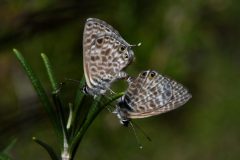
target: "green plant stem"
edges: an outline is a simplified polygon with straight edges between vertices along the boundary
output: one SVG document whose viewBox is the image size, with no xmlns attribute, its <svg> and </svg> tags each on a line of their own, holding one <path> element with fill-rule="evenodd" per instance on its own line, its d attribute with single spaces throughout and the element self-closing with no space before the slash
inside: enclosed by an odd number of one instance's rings
<svg viewBox="0 0 240 160">
<path fill-rule="evenodd" d="M 52 66 L 47 56 L 43 53 L 41 53 L 41 56 L 43 60 L 48 76 L 51 84 L 52 88 L 53 91 L 57 91 L 59 88 L 59 87 L 54 74 L 53 71 Z"/>
<path fill-rule="evenodd" d="M 16 137 L 15 139 L 13 139 L 3 151 L 3 153 L 6 153 L 7 154 L 13 147 L 17 141 Z"/>
<path fill-rule="evenodd" d="M 74 103 L 74 111 L 72 112 L 76 113 L 78 112 L 76 111 L 80 109 L 80 105 L 85 95 L 82 91 L 83 87 L 85 83 L 85 79 L 83 75 L 82 78 L 78 87 L 75 100 Z"/>
<path fill-rule="evenodd" d="M 71 129 L 71 137 L 73 137 L 75 132 L 76 132 L 78 122 L 77 124 L 76 121 L 78 121 L 78 117 L 80 114 L 82 107 L 81 107 L 82 105 L 81 104 L 85 95 L 82 91 L 82 89 L 85 84 L 85 80 L 84 76 L 83 76 L 79 84 L 76 95 L 73 108 L 72 117 L 70 125 Z"/>
<path fill-rule="evenodd" d="M 69 143 L 68 145 L 69 140 L 69 136 L 68 136 L 66 120 L 65 116 L 64 107 L 62 102 L 59 96 L 59 93 L 61 89 L 56 80 L 55 76 L 53 72 L 52 66 L 47 56 L 43 53 L 42 52 L 41 56 L 43 60 L 46 70 L 48 74 L 49 79 L 52 87 L 53 93 L 53 101 L 55 105 L 56 109 L 57 116 L 60 122 L 61 126 L 62 133 L 60 138 L 62 146 L 62 156 L 67 157 L 68 157 L 68 149 Z"/>
<path fill-rule="evenodd" d="M 59 118 L 59 119 L 61 126 L 62 132 L 61 136 L 62 134 L 61 141 L 62 139 L 63 148 L 66 144 L 67 143 L 68 145 L 68 139 L 69 141 L 68 134 L 66 127 L 66 122 L 64 118 L 64 113 L 62 103 L 60 98 L 59 97 L 58 93 L 53 93 L 53 101 L 55 105 L 57 114 Z"/>
<path fill-rule="evenodd" d="M 22 55 L 17 49 L 13 49 L 13 51 L 15 55 L 25 71 L 31 82 L 38 96 L 46 111 L 48 115 L 49 116 L 52 123 L 57 134 L 59 134 L 60 129 L 59 127 L 59 123 L 58 123 L 56 115 L 52 105 L 41 83 L 38 78 L 35 74 L 32 69 L 28 63 Z"/>
<path fill-rule="evenodd" d="M 104 108 L 109 105 L 114 101 L 120 98 L 125 93 L 120 93 L 115 96 L 109 99 L 109 101 L 104 104 L 100 106 L 98 104 L 99 100 L 100 102 L 101 97 L 97 97 L 90 108 L 89 112 L 85 121 L 83 125 L 72 141 L 70 145 L 70 151 L 72 152 L 72 156 L 74 156 L 79 145 L 84 135 L 89 127 L 93 121 L 102 110 Z"/>
<path fill-rule="evenodd" d="M 55 128 L 57 134 L 62 142 L 61 151 L 61 160 L 72 160 L 74 157 L 78 147 L 81 141 L 87 130 L 90 126 L 94 120 L 101 111 L 104 108 L 109 105 L 114 101 L 120 98 L 125 93 L 120 93 L 110 98 L 109 98 L 107 102 L 101 105 L 99 104 L 101 97 L 101 95 L 94 100 L 87 113 L 85 117 L 80 117 L 84 120 L 80 123 L 78 123 L 78 117 L 82 109 L 81 105 L 84 97 L 85 96 L 82 91 L 83 87 L 85 83 L 84 75 L 81 80 L 79 86 L 77 90 L 76 96 L 73 107 L 70 104 L 70 114 L 69 112 L 70 117 L 68 118 L 69 124 L 67 128 L 66 115 L 64 111 L 64 107 L 61 99 L 59 94 L 60 88 L 57 82 L 53 72 L 52 66 L 47 56 L 43 53 L 41 54 L 51 85 L 53 91 L 52 94 L 53 101 L 56 108 L 55 109 L 49 99 L 38 78 L 32 70 L 30 66 L 18 50 L 13 49 L 14 53 L 22 66 L 26 72 L 44 107 L 48 114 Z M 53 148 L 47 144 L 33 137 L 33 140 L 44 148 L 45 148 L 53 160 L 59 160 L 60 156 L 58 157 Z"/>
<path fill-rule="evenodd" d="M 41 56 L 43 60 L 48 76 L 52 87 L 53 93 L 53 101 L 55 105 L 56 109 L 57 116 L 60 122 L 62 133 L 60 139 L 62 146 L 61 145 L 62 151 L 62 156 L 64 156 L 68 157 L 68 152 L 67 152 L 69 144 L 68 145 L 69 138 L 68 133 L 66 127 L 66 120 L 64 112 L 64 107 L 62 102 L 59 96 L 60 89 L 61 89 L 56 80 L 55 76 L 53 72 L 52 66 L 47 56 L 43 53 L 42 52 Z"/>
</svg>

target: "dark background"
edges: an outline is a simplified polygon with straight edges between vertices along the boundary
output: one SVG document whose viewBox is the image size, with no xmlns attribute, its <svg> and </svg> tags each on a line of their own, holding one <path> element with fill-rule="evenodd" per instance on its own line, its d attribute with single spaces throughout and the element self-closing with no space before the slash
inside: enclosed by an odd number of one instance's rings
<svg viewBox="0 0 240 160">
<path fill-rule="evenodd" d="M 143 160 L 147 159 L 156 160 L 185 160 L 240 159 L 240 75 L 239 71 L 240 65 L 240 0 L 210 0 L 206 1 L 196 0 L 192 1 L 182 0 L 147 0 L 118 0 L 114 1 L 108 0 L 95 1 L 85 0 L 80 1 L 74 0 L 0 0 L 0 150 L 10 143 L 12 139 L 17 138 L 17 142 L 11 150 L 11 156 L 15 159 L 50 159 L 45 151 L 31 140 L 31 136 L 36 136 L 56 147 L 56 139 L 50 123 L 29 81 L 13 54 L 12 48 L 18 48 L 30 63 L 49 93 L 51 92 L 49 82 L 40 56 L 41 52 L 48 54 L 60 83 L 66 78 L 80 79 L 83 74 L 82 61 L 82 33 L 85 20 L 89 17 L 95 17 L 106 21 L 119 31 L 123 38 L 131 44 L 142 42 L 142 46 L 134 48 L 136 60 L 127 70 L 129 74 L 136 76 L 141 71 L 147 69 L 153 69 L 182 83 L 189 89 L 193 97 L 188 103 L 179 109 L 159 116 L 135 121 L 148 133 L 153 142 L 148 142 L 137 129 L 140 141 L 143 145 L 143 150 L 139 149 L 132 132 L 121 126 L 114 115 L 104 110 L 89 129 L 78 151 L 76 159 L 100 160 L 115 159 L 119 160 L 124 159 Z M 70 100 L 74 95 L 77 85 L 67 84 L 66 95 Z"/>
</svg>

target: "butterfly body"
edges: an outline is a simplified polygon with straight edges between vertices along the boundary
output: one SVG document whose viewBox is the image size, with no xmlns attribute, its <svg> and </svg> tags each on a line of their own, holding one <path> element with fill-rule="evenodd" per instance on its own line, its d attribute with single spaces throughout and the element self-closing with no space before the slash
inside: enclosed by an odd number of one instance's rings
<svg viewBox="0 0 240 160">
<path fill-rule="evenodd" d="M 83 37 L 83 53 L 84 53 L 83 57 L 84 71 L 86 82 L 86 86 L 84 89 L 85 92 L 91 95 L 96 96 L 104 93 L 109 90 L 111 85 L 115 80 L 127 77 L 127 74 L 122 70 L 125 68 L 132 62 L 134 58 L 134 54 L 131 48 L 131 45 L 128 44 L 113 27 L 109 25 L 105 22 L 95 18 L 90 18 L 86 20 Z"/>
<path fill-rule="evenodd" d="M 144 118 L 161 114 L 170 111 L 179 107 L 186 103 L 191 97 L 191 95 L 185 87 L 179 83 L 166 77 L 159 74 L 155 71 L 149 70 L 141 72 L 137 78 L 132 78 L 128 80 L 129 86 L 125 94 L 121 99 L 118 104 L 114 113 L 116 113 L 121 123 L 127 126 L 131 119 Z"/>
</svg>

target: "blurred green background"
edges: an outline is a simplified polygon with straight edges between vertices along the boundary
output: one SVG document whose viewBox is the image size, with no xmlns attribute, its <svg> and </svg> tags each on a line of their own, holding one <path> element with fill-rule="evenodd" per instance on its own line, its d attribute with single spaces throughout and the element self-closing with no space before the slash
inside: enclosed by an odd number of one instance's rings
<svg viewBox="0 0 240 160">
<path fill-rule="evenodd" d="M 159 116 L 134 121 L 145 130 L 152 139 L 149 143 L 143 135 L 137 130 L 143 149 L 139 149 L 133 134 L 120 125 L 116 116 L 105 110 L 98 116 L 84 138 L 77 153 L 77 159 L 97 160 L 121 159 L 143 160 L 147 159 L 156 160 L 200 160 L 225 159 L 233 160 L 240 159 L 240 52 L 240 0 L 196 0 L 192 1 L 182 0 L 119 0 L 113 1 L 109 0 L 95 1 L 85 0 L 79 1 L 73 0 L 0 0 L 0 7 L 0 151 L 13 139 L 17 137 L 17 142 L 11 150 L 10 155 L 15 159 L 32 159 L 36 160 L 49 159 L 47 153 L 30 139 L 33 135 L 56 146 L 56 139 L 49 120 L 38 99 L 29 81 L 12 52 L 12 48 L 17 48 L 22 52 L 44 84 L 46 90 L 51 93 L 50 87 L 40 55 L 43 52 L 47 54 L 52 62 L 59 81 L 60 82 L 67 78 L 80 79 L 83 74 L 82 61 L 82 33 L 85 20 L 89 17 L 95 17 L 106 21 L 119 31 L 123 38 L 131 44 L 142 42 L 142 46 L 134 48 L 136 60 L 127 70 L 130 75 L 135 76 L 141 71 L 147 69 L 153 69 L 182 83 L 189 89 L 193 97 L 187 104 L 176 110 Z M 66 97 L 71 100 L 75 92 L 77 85 L 69 83 L 66 87 Z"/>
</svg>

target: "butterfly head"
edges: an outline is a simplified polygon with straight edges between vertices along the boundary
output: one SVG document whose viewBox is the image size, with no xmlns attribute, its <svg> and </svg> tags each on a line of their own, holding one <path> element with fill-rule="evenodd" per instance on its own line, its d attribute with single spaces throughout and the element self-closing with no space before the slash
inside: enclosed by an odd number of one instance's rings
<svg viewBox="0 0 240 160">
<path fill-rule="evenodd" d="M 128 45 L 128 51 L 131 58 L 131 62 L 135 61 L 134 51 L 133 53 L 132 48 L 134 47 L 138 47 L 142 44 L 140 43 L 132 45 Z"/>
<path fill-rule="evenodd" d="M 120 122 L 122 125 L 127 127 L 130 121 L 129 117 L 128 119 L 127 116 L 127 111 L 125 109 L 121 108 L 120 108 L 118 105 L 113 113 L 116 114 L 120 121 Z"/>
<path fill-rule="evenodd" d="M 130 118 L 128 118 L 128 112 L 130 108 L 127 103 L 124 95 L 123 97 L 121 97 L 120 101 L 119 101 L 115 110 L 113 113 L 116 114 L 119 119 L 121 124 L 124 124 L 122 125 L 128 127 L 128 126 L 130 122 Z"/>
<path fill-rule="evenodd" d="M 132 46 L 123 45 L 119 45 L 118 50 L 118 51 L 121 55 L 122 62 L 123 61 L 126 65 L 127 66 L 129 64 L 133 62 L 134 58 L 134 53 L 131 47 Z"/>
</svg>

